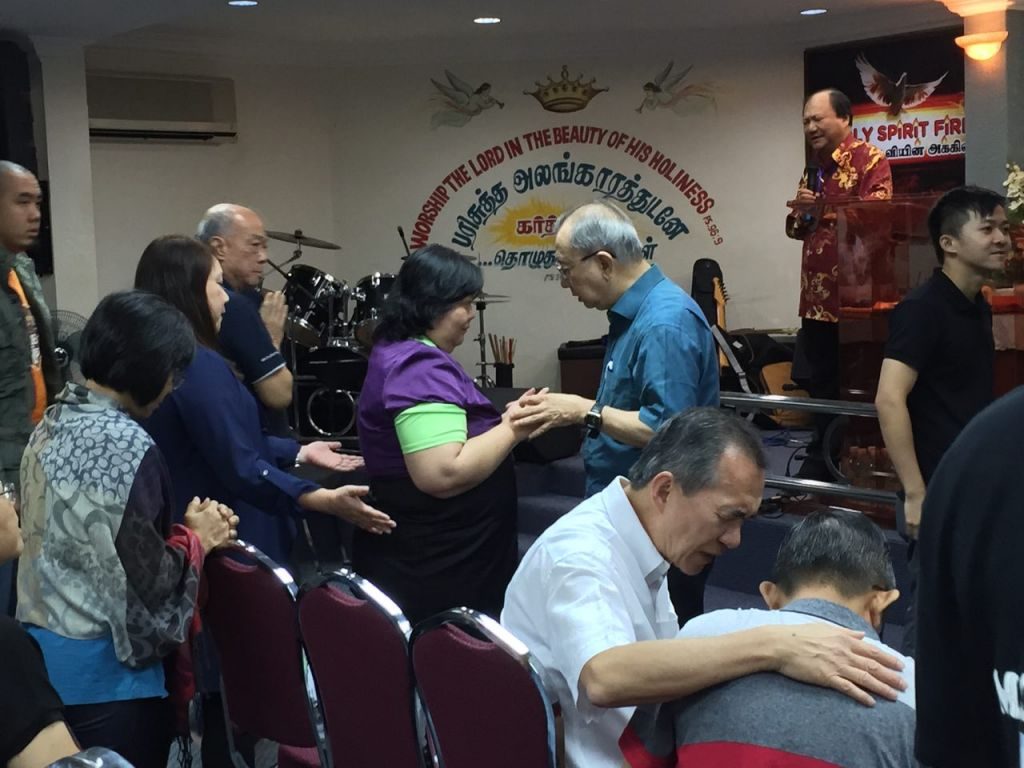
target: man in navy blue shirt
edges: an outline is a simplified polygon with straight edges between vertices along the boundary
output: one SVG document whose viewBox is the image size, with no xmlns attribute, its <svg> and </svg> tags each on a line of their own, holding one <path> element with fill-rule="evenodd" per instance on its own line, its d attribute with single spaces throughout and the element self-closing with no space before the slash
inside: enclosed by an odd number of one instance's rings
<svg viewBox="0 0 1024 768">
<path fill-rule="evenodd" d="M 538 427 L 532 438 L 552 427 L 577 424 L 587 429 L 583 447 L 587 497 L 599 492 L 618 476 L 625 476 L 656 430 L 675 413 L 698 406 L 717 406 L 719 402 L 718 358 L 710 328 L 701 309 L 689 295 L 665 276 L 658 266 L 644 260 L 640 238 L 629 216 L 614 204 L 603 200 L 582 204 L 564 214 L 556 225 L 555 248 L 561 282 L 586 307 L 607 312 L 609 330 L 601 380 L 596 400 L 569 394 L 551 393 L 524 398 L 517 419 Z M 702 612 L 703 578 L 693 578 L 680 592 L 678 570 L 670 574 L 670 590 L 680 620 Z"/>
<path fill-rule="evenodd" d="M 197 238 L 207 244 L 222 266 L 226 289 L 230 298 L 218 337 L 222 352 L 234 365 L 244 381 L 260 403 L 265 428 L 274 433 L 287 432 L 286 421 L 282 412 L 291 404 L 293 389 L 293 378 L 280 352 L 287 310 L 282 292 L 272 292 L 262 295 L 259 290 L 267 257 L 267 239 L 262 220 L 253 210 L 238 205 L 226 203 L 213 206 L 204 215 L 197 228 Z"/>
</svg>

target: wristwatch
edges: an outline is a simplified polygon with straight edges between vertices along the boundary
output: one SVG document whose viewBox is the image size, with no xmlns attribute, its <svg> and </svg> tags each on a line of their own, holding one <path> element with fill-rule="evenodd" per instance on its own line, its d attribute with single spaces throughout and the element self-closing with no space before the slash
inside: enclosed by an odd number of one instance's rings
<svg viewBox="0 0 1024 768">
<path fill-rule="evenodd" d="M 597 437 L 600 433 L 603 425 L 603 421 L 601 413 L 603 407 L 596 402 L 591 409 L 584 417 L 584 426 L 587 431 L 587 436 L 592 438 Z"/>
</svg>

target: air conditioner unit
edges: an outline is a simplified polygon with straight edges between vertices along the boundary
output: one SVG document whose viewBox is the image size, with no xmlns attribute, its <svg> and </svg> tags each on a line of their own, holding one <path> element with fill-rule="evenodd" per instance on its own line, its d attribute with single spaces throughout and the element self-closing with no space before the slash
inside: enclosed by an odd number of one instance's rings
<svg viewBox="0 0 1024 768">
<path fill-rule="evenodd" d="M 218 143 L 237 140 L 234 83 L 229 79 L 221 78 L 100 71 L 86 73 L 87 95 L 90 137 L 95 140 L 118 141 L 197 142 Z"/>
</svg>

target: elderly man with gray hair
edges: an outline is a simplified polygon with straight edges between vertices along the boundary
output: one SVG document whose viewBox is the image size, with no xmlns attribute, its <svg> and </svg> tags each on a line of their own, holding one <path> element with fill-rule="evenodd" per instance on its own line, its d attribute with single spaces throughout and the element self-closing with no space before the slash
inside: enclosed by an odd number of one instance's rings
<svg viewBox="0 0 1024 768">
<path fill-rule="evenodd" d="M 223 268 L 224 280 L 229 299 L 218 335 L 223 354 L 232 362 L 245 383 L 260 403 L 263 426 L 273 434 L 287 434 L 287 424 L 282 411 L 291 404 L 293 392 L 293 378 L 281 353 L 287 307 L 282 292 L 260 292 L 264 267 L 267 261 L 267 238 L 262 220 L 253 210 L 236 204 L 223 203 L 211 207 L 199 222 L 196 237 L 208 246 Z"/>
<path fill-rule="evenodd" d="M 688 574 L 698 573 L 726 549 L 739 547 L 742 523 L 758 512 L 763 488 L 765 460 L 760 439 L 745 422 L 714 408 L 695 408 L 670 418 L 647 444 L 627 477 L 619 477 L 546 530 L 526 554 L 507 590 L 501 622 L 527 645 L 540 666 L 547 689 L 558 699 L 565 724 L 566 763 L 569 768 L 620 768 L 623 758 L 617 743 L 637 705 L 669 701 L 754 672 L 773 671 L 794 679 L 834 689 L 864 704 L 873 704 L 872 693 L 893 700 L 906 685 L 897 672 L 901 661 L 863 640 L 864 632 L 822 622 L 798 626 L 763 626 L 711 638 L 676 638 L 677 620 L 668 597 L 665 577 L 670 563 Z"/>
<path fill-rule="evenodd" d="M 575 395 L 554 393 L 523 398 L 523 410 L 512 418 L 536 429 L 531 438 L 554 426 L 577 424 L 587 427 L 583 448 L 587 497 L 600 491 L 616 476 L 626 474 L 653 433 L 673 414 L 692 407 L 717 405 L 719 393 L 718 357 L 708 322 L 694 300 L 666 276 L 658 266 L 644 260 L 640 238 L 629 216 L 615 205 L 604 200 L 583 204 L 566 212 L 556 225 L 555 248 L 562 285 L 584 306 L 608 313 L 609 331 L 600 384 L 595 401 Z M 702 612 L 705 574 L 687 578 L 673 570 L 670 580 L 671 599 L 682 621 Z"/>
</svg>

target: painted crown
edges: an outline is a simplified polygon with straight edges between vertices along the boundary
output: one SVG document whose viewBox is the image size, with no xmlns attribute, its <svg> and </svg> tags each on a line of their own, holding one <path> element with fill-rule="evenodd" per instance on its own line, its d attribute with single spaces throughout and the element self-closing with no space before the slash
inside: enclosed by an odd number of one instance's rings
<svg viewBox="0 0 1024 768">
<path fill-rule="evenodd" d="M 575 80 L 570 80 L 567 66 L 563 65 L 561 72 L 561 80 L 555 81 L 549 74 L 547 85 L 535 80 L 538 89 L 534 91 L 523 91 L 524 94 L 534 96 L 545 110 L 558 113 L 567 113 L 582 110 L 597 94 L 610 90 L 606 88 L 595 88 L 596 77 L 583 84 L 581 75 Z"/>
</svg>

